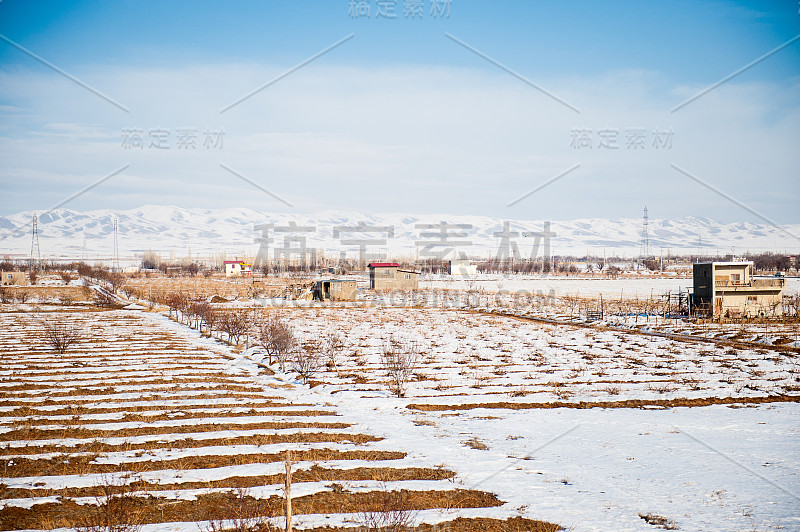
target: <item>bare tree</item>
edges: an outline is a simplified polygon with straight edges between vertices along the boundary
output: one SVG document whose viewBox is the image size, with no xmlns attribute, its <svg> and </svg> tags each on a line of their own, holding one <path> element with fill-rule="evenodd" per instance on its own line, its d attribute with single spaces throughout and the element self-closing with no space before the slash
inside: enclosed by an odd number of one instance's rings
<svg viewBox="0 0 800 532">
<path fill-rule="evenodd" d="M 77 324 L 64 321 L 44 321 L 43 326 L 46 340 L 50 346 L 60 354 L 64 354 L 68 349 L 72 345 L 79 340 L 83 333 L 82 327 Z"/>
<path fill-rule="evenodd" d="M 228 340 L 234 344 L 238 344 L 240 337 L 246 334 L 249 328 L 249 323 L 245 315 L 239 311 L 233 310 L 235 311 L 222 313 L 219 318 L 219 330 L 228 335 Z"/>
<path fill-rule="evenodd" d="M 18 289 L 14 291 L 16 298 L 16 300 L 20 303 L 25 304 L 29 298 L 31 294 L 26 290 Z"/>
<path fill-rule="evenodd" d="M 64 285 L 68 285 L 72 280 L 72 275 L 68 272 L 62 272 L 61 271 L 60 276 Z"/>
<path fill-rule="evenodd" d="M 342 334 L 335 330 L 330 331 L 325 339 L 324 347 L 328 359 L 326 364 L 329 369 L 339 373 L 338 362 L 345 347 L 345 343 Z"/>
<path fill-rule="evenodd" d="M 303 378 L 304 383 L 308 384 L 309 379 L 319 370 L 320 364 L 319 344 L 313 342 L 304 345 L 296 351 L 292 360 L 293 369 Z"/>
<path fill-rule="evenodd" d="M 165 303 L 169 309 L 169 314 L 171 318 L 173 312 L 174 312 L 177 320 L 179 316 L 179 313 L 185 308 L 187 299 L 185 294 L 178 292 L 172 292 L 165 298 Z"/>
<path fill-rule="evenodd" d="M 214 309 L 211 305 L 207 303 L 201 310 L 202 314 L 202 320 L 207 326 L 209 335 L 213 337 L 214 326 L 218 323 L 219 319 L 219 315 L 218 311 Z"/>
<path fill-rule="evenodd" d="M 411 376 L 418 357 L 418 348 L 415 342 L 411 342 L 391 337 L 387 341 L 384 347 L 382 358 L 384 368 L 387 372 L 389 379 L 389 389 L 398 397 L 404 397 L 406 386 Z"/>
<path fill-rule="evenodd" d="M 118 272 L 110 272 L 106 278 L 106 280 L 111 287 L 111 291 L 116 294 L 119 289 L 125 284 L 125 276 Z"/>
<path fill-rule="evenodd" d="M 259 346 L 266 350 L 268 357 L 268 363 L 272 364 L 273 358 L 277 359 L 281 366 L 281 369 L 285 371 L 285 364 L 289 356 L 295 345 L 295 341 L 294 334 L 290 325 L 276 316 L 270 316 L 258 324 L 256 332 L 256 340 Z"/>
<path fill-rule="evenodd" d="M 213 312 L 209 303 L 204 301 L 194 302 L 189 304 L 187 311 L 190 316 L 195 322 L 192 326 L 196 328 L 201 332 L 203 323 L 206 322 L 206 317 L 208 314 Z"/>
<path fill-rule="evenodd" d="M 111 294 L 104 290 L 102 289 L 94 291 L 93 298 L 94 304 L 100 307 L 112 307 L 115 302 L 114 298 Z"/>
</svg>

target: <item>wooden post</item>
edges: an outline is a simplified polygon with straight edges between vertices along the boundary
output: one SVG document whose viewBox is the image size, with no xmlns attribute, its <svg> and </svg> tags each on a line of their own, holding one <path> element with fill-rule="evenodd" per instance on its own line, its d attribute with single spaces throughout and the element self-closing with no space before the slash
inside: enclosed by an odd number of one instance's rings
<svg viewBox="0 0 800 532">
<path fill-rule="evenodd" d="M 285 496 L 286 504 L 285 527 L 285 532 L 292 532 L 292 517 L 291 494 L 291 451 L 287 450 L 285 460 Z"/>
</svg>

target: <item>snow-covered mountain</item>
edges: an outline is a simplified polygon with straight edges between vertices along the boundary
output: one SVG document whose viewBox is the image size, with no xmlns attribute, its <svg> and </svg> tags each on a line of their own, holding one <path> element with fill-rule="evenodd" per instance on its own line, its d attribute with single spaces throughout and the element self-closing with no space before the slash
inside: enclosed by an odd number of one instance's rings
<svg viewBox="0 0 800 532">
<path fill-rule="evenodd" d="M 114 242 L 113 220 L 118 218 L 118 245 L 121 258 L 131 260 L 150 249 L 164 256 L 204 258 L 224 254 L 229 257 L 252 257 L 258 249 L 255 239 L 262 234 L 254 228 L 261 224 L 274 224 L 269 232 L 271 256 L 275 247 L 300 247 L 299 238 L 305 237 L 307 247 L 316 249 L 328 256 L 357 255 L 357 239 L 368 240 L 367 253 L 374 255 L 415 256 L 419 250 L 438 252 L 450 247 L 473 257 L 486 257 L 497 253 L 498 247 L 513 254 L 515 246 L 521 256 L 529 257 L 537 243 L 540 256 L 546 239 L 530 233 L 544 233 L 544 220 L 509 220 L 478 216 L 392 214 L 373 215 L 351 212 L 327 211 L 313 215 L 265 213 L 243 208 L 217 209 L 188 209 L 172 206 L 147 205 L 136 209 L 115 211 L 101 210 L 82 212 L 64 209 L 40 213 L 38 219 L 40 249 L 43 258 L 102 259 L 111 258 Z M 800 234 L 800 224 L 777 227 L 744 222 L 725 224 L 698 216 L 678 219 L 649 219 L 650 246 L 653 254 L 686 254 L 690 253 L 719 254 L 767 251 L 796 252 L 800 242 L 786 233 Z M 638 256 L 641 244 L 642 219 L 579 219 L 552 222 L 549 230 L 552 253 L 559 255 L 604 255 Z M 31 252 L 33 211 L 27 211 L 0 218 L 0 254 L 15 258 L 27 257 Z M 382 229 L 373 232 L 366 229 L 376 226 Z"/>
</svg>

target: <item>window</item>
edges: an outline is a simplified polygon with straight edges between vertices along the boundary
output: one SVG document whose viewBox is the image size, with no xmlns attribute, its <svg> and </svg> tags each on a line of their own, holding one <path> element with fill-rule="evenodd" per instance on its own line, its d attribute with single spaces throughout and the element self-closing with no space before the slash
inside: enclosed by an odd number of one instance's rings
<svg viewBox="0 0 800 532">
<path fill-rule="evenodd" d="M 748 297 L 747 295 L 747 302 L 750 303 L 756 303 L 758 299 L 757 296 L 753 295 L 749 295 Z"/>
</svg>

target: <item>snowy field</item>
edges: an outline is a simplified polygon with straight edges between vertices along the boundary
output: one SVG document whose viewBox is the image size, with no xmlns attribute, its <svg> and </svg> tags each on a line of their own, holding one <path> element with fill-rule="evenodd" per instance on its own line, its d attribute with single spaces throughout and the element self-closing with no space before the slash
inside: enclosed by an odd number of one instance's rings
<svg viewBox="0 0 800 532">
<path fill-rule="evenodd" d="M 272 507 L 280 506 L 285 451 L 292 449 L 295 471 L 296 527 L 359 526 L 359 509 L 385 491 L 404 489 L 415 494 L 414 522 L 441 523 L 460 517 L 525 518 L 557 523 L 568 530 L 654 530 L 665 527 L 687 530 L 800 530 L 799 490 L 800 360 L 794 350 L 666 339 L 623 330 L 547 324 L 465 310 L 337 307 L 230 309 L 243 312 L 278 313 L 290 321 L 304 350 L 318 353 L 324 363 L 304 386 L 293 372 L 260 366 L 264 354 L 257 348 L 235 349 L 152 312 L 133 310 L 102 311 L 54 305 L 6 305 L 0 315 L 3 366 L 0 372 L 0 461 L 3 467 L 0 520 L 3 529 L 46 529 L 64 526 L 66 510 L 92 507 L 99 484 L 128 476 L 132 492 L 154 495 L 160 513 L 142 531 L 199 531 L 208 520 L 201 510 L 230 503 L 230 490 L 240 486 Z M 404 397 L 393 396 L 380 357 L 389 341 L 415 347 L 418 357 Z M 41 320 L 58 318 L 82 324 L 88 335 L 64 356 L 55 356 L 40 336 Z M 325 341 L 336 330 L 345 344 L 331 356 Z"/>
<path fill-rule="evenodd" d="M 692 278 L 643 276 L 639 278 L 622 277 L 617 279 L 599 278 L 562 277 L 543 275 L 524 276 L 520 275 L 490 275 L 486 274 L 469 279 L 459 279 L 447 276 L 433 277 L 420 282 L 420 288 L 428 288 L 462 290 L 484 290 L 490 293 L 502 291 L 510 293 L 523 292 L 537 294 L 562 296 L 566 295 L 592 298 L 596 298 L 601 295 L 606 299 L 658 297 L 667 292 L 686 292 L 688 288 L 692 288 Z M 796 294 L 800 292 L 800 277 L 786 278 L 786 286 L 785 290 L 787 294 Z"/>
</svg>

